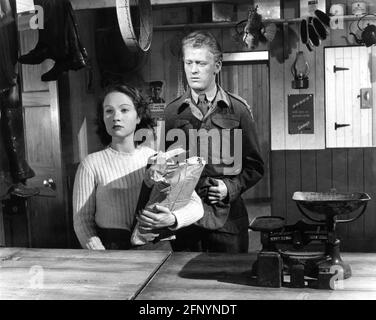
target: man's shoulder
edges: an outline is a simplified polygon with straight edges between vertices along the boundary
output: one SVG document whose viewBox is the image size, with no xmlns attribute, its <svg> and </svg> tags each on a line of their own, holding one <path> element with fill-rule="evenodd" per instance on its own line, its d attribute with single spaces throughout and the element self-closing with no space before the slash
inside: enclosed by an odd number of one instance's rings
<svg viewBox="0 0 376 320">
<path fill-rule="evenodd" d="M 233 104 L 234 108 L 240 108 L 242 111 L 246 111 L 250 113 L 253 119 L 253 112 L 252 108 L 245 99 L 240 96 L 236 94 L 231 92 L 227 92 L 232 104 Z"/>
<path fill-rule="evenodd" d="M 184 101 L 185 99 L 184 95 L 182 95 L 174 99 L 167 104 L 166 109 L 170 109 L 176 106 L 180 106 Z"/>
<path fill-rule="evenodd" d="M 165 112 L 164 110 L 166 116 L 170 116 L 178 113 L 179 107 L 184 104 L 187 98 L 185 94 L 182 95 L 169 102 L 165 108 Z"/>
</svg>

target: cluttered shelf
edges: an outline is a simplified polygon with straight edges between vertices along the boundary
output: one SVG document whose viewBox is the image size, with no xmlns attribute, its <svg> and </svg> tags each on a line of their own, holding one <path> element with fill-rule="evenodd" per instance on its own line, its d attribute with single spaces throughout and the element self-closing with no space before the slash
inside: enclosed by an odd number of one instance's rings
<svg viewBox="0 0 376 320">
<path fill-rule="evenodd" d="M 194 23 L 179 24 L 163 25 L 155 25 L 153 28 L 154 30 L 159 31 L 175 29 L 179 29 L 192 28 L 198 29 L 215 28 L 231 28 L 236 26 L 238 22 L 230 21 L 232 22 L 227 21 L 223 22 L 216 22 Z M 291 18 L 289 19 L 265 19 L 264 22 L 267 23 L 280 23 L 284 24 L 295 23 L 299 23 L 303 18 Z M 357 20 L 362 16 L 358 15 L 346 15 L 344 16 L 331 16 L 331 19 L 342 19 L 345 21 L 355 21 Z M 371 15 L 363 20 L 376 20 L 376 16 Z"/>
</svg>

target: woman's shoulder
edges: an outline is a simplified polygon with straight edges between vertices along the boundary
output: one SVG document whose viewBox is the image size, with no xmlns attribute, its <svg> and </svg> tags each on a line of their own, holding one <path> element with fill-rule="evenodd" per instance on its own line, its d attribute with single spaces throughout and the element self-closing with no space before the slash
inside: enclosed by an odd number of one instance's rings
<svg viewBox="0 0 376 320">
<path fill-rule="evenodd" d="M 90 167 L 94 166 L 99 163 L 104 162 L 107 157 L 108 153 L 107 148 L 90 154 L 89 154 L 81 161 L 81 165 Z"/>
</svg>

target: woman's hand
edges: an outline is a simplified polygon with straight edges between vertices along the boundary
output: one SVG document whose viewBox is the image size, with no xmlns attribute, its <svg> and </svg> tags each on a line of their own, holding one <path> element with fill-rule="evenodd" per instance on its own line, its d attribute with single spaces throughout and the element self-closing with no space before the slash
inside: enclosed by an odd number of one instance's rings
<svg viewBox="0 0 376 320">
<path fill-rule="evenodd" d="M 137 218 L 141 229 L 148 231 L 161 228 L 173 226 L 176 222 L 176 218 L 174 214 L 167 208 L 162 206 L 156 205 L 155 207 L 158 211 L 157 213 L 151 212 L 147 210 L 143 210 Z"/>
</svg>

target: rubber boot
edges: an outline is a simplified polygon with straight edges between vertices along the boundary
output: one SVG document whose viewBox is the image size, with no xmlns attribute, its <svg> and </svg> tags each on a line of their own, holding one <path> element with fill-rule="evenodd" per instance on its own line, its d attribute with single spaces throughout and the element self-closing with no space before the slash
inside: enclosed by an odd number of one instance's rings
<svg viewBox="0 0 376 320">
<path fill-rule="evenodd" d="M 4 92 L 1 98 L 2 107 L 1 126 L 5 147 L 8 153 L 9 163 L 12 175 L 15 181 L 23 181 L 33 177 L 36 175 L 25 160 L 25 147 L 23 123 L 22 108 L 19 102 L 19 95 L 17 86 L 14 86 L 6 92 Z"/>
<path fill-rule="evenodd" d="M 41 81 L 56 81 L 61 74 L 69 70 L 78 70 L 87 66 L 87 60 L 88 56 L 85 48 L 83 47 L 79 38 L 78 28 L 73 9 L 70 2 L 66 0 L 61 0 L 58 5 L 60 12 L 54 12 L 63 27 L 59 29 L 59 33 L 57 38 L 59 42 L 57 46 L 61 48 L 61 52 L 64 52 L 64 56 L 58 57 L 56 53 L 55 65 L 49 71 L 42 75 Z"/>
<path fill-rule="evenodd" d="M 28 54 L 22 56 L 17 60 L 21 63 L 26 64 L 39 64 L 48 58 L 57 61 L 64 60 L 70 50 L 66 46 L 64 34 L 64 27 L 66 18 L 65 1 L 69 0 L 34 0 L 34 4 L 43 8 L 44 20 L 43 28 L 38 29 L 38 42 L 35 48 L 31 50 Z"/>
</svg>

